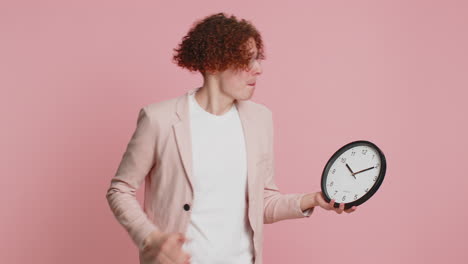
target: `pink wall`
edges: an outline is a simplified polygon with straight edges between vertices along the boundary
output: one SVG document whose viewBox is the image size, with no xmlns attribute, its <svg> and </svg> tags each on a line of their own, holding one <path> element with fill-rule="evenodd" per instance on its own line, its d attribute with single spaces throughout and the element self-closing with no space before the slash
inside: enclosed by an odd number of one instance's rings
<svg viewBox="0 0 468 264">
<path fill-rule="evenodd" d="M 4 127 L 1 131 L 2 161 L 0 251 L 0 263 L 138 263 L 138 254 L 129 237 L 113 217 L 105 199 L 105 194 L 136 123 L 137 111 L 142 105 L 177 96 L 202 83 L 201 77 L 179 68 L 170 61 L 173 49 L 196 19 L 221 11 L 251 20 L 263 34 L 267 57 L 252 100 L 267 105 L 275 114 L 276 179 L 283 193 L 319 191 L 321 172 L 330 155 L 341 146 L 353 140 L 366 139 L 377 143 L 386 154 L 388 165 L 386 178 L 379 192 L 352 215 L 338 214 L 318 209 L 311 218 L 285 221 L 265 226 L 265 263 L 311 263 L 442 263 L 466 263 L 468 255 L 467 201 L 468 95 L 468 4 L 464 1 L 301 1 L 278 2 L 240 1 L 225 3 L 219 1 L 173 2 L 95 0 L 90 1 L 3 1 L 0 5 L 0 55 L 1 119 Z"/>
</svg>

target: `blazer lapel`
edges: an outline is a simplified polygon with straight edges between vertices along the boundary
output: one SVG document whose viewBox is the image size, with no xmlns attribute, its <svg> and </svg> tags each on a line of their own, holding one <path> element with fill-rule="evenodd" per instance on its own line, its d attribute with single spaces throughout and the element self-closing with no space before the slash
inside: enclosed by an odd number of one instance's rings
<svg viewBox="0 0 468 264">
<path fill-rule="evenodd" d="M 190 129 L 189 110 L 189 106 L 188 97 L 189 93 L 193 93 L 195 89 L 192 89 L 182 96 L 179 97 L 176 104 L 176 113 L 179 119 L 179 121 L 172 125 L 174 131 L 178 149 L 183 165 L 186 175 L 187 179 L 192 190 L 192 195 L 194 190 L 193 188 L 192 175 L 192 146 Z"/>
<path fill-rule="evenodd" d="M 186 173 L 187 179 L 192 189 L 192 193 L 193 195 L 192 168 L 192 146 L 190 128 L 189 103 L 188 99 L 189 94 L 194 93 L 197 88 L 193 88 L 178 99 L 176 106 L 176 111 L 179 121 L 173 125 L 177 145 L 182 162 Z M 247 175 L 248 197 L 249 203 L 252 203 L 254 187 L 255 163 L 255 134 L 254 123 L 251 116 L 249 116 L 249 109 L 245 102 L 236 100 L 235 102 L 243 128 L 245 142 L 246 146 L 247 162 Z M 250 219 L 251 222 L 254 219 Z"/>
<path fill-rule="evenodd" d="M 252 114 L 251 108 L 248 108 L 248 105 L 246 101 L 240 101 L 236 100 L 236 104 L 243 129 L 246 148 L 247 168 L 247 198 L 249 206 L 248 207 L 248 217 L 251 228 L 254 233 L 257 230 L 256 225 L 257 222 L 255 218 L 256 216 L 255 211 L 252 205 L 254 204 L 256 188 L 255 189 L 256 180 L 255 182 L 257 156 L 256 133 L 257 130 L 255 128 L 256 123 Z M 260 194 L 263 195 L 263 192 Z"/>
</svg>

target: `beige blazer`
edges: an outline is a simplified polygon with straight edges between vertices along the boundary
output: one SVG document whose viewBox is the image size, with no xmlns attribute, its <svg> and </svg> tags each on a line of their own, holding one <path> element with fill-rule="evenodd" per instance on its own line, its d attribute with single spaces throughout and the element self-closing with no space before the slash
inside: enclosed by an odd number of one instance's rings
<svg viewBox="0 0 468 264">
<path fill-rule="evenodd" d="M 165 232 L 186 232 L 190 218 L 193 201 L 191 142 L 189 120 L 188 95 L 196 90 L 195 88 L 180 96 L 144 106 L 139 112 L 136 128 L 128 144 L 116 173 L 112 179 L 106 195 L 109 206 L 118 222 L 126 229 L 139 251 L 140 264 L 157 263 L 142 253 L 144 239 L 155 229 Z M 263 225 L 286 219 L 309 217 L 313 209 L 304 215 L 300 208 L 300 200 L 307 193 L 281 194 L 274 180 L 273 122 L 272 113 L 266 106 L 249 100 L 237 101 L 236 105 L 242 123 L 247 152 L 248 218 L 253 234 L 255 264 L 262 264 Z M 142 208 L 136 198 L 136 191 L 145 179 L 144 203 Z"/>
</svg>

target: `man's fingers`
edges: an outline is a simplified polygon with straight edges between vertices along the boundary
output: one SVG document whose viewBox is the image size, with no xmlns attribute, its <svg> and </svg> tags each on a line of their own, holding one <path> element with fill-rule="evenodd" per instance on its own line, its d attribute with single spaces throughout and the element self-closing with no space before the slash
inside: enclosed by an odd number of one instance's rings
<svg viewBox="0 0 468 264">
<path fill-rule="evenodd" d="M 175 255 L 174 262 L 177 263 L 186 263 L 189 259 L 190 261 L 191 256 L 180 247 L 175 250 Z"/>
<path fill-rule="evenodd" d="M 344 212 L 349 213 L 353 212 L 356 210 L 357 206 L 354 206 L 350 208 L 345 210 L 345 203 L 338 203 L 339 208 L 335 208 L 334 205 L 336 202 L 336 200 L 335 199 L 331 199 L 327 204 L 325 200 L 320 199 L 318 200 L 322 207 L 327 209 L 329 210 L 333 210 L 337 213 L 340 214 Z"/>
<path fill-rule="evenodd" d="M 192 241 L 192 239 L 185 236 L 186 235 L 180 234 L 179 238 L 177 240 L 180 244 L 182 247 L 182 244 L 187 243 L 191 241 Z"/>
<path fill-rule="evenodd" d="M 344 210 L 344 203 L 341 203 L 339 206 L 339 208 L 335 211 L 339 214 L 341 214 Z"/>
<path fill-rule="evenodd" d="M 329 210 L 334 210 L 336 213 L 341 214 L 344 212 L 350 213 L 355 211 L 357 207 L 355 206 L 352 207 L 352 208 L 345 210 L 345 203 L 338 203 L 339 207 L 337 208 L 334 207 L 334 205 L 336 202 L 336 200 L 335 199 L 331 199 L 330 202 L 327 203 L 327 206 Z"/>
<path fill-rule="evenodd" d="M 353 207 L 347 210 L 345 210 L 346 213 L 350 213 L 355 211 L 357 207 L 355 206 L 353 206 Z"/>
<path fill-rule="evenodd" d="M 169 252 L 165 252 L 167 257 L 171 262 L 169 263 L 184 263 L 192 257 L 187 253 L 182 250 L 180 246 L 175 246 L 170 249 Z"/>
<path fill-rule="evenodd" d="M 178 233 L 176 241 L 177 246 L 173 248 L 172 253 L 172 258 L 171 258 L 174 262 L 175 263 L 186 263 L 191 257 L 188 253 L 182 250 L 182 247 L 185 242 L 189 241 L 189 239 L 182 233 Z"/>
<path fill-rule="evenodd" d="M 170 257 L 163 252 L 157 256 L 158 263 L 164 263 L 164 264 L 166 263 L 171 264 L 175 262 L 171 260 Z"/>
<path fill-rule="evenodd" d="M 188 239 L 183 235 L 185 234 L 179 233 L 178 234 L 177 241 L 183 243 Z"/>
</svg>

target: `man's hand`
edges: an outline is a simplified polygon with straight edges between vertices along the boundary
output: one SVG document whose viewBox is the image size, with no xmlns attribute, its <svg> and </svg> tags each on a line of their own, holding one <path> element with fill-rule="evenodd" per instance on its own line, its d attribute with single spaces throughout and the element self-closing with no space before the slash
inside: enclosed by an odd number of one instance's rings
<svg viewBox="0 0 468 264">
<path fill-rule="evenodd" d="M 143 248 L 142 253 L 145 258 L 155 259 L 159 262 L 156 263 L 167 264 L 165 263 L 189 264 L 191 256 L 187 253 L 182 250 L 182 245 L 188 239 L 181 233 L 165 233 L 158 231 L 154 231 L 145 239 Z"/>
<path fill-rule="evenodd" d="M 358 206 L 354 206 L 346 210 L 344 210 L 344 204 L 344 203 L 339 204 L 339 208 L 337 208 L 333 207 L 334 203 L 335 203 L 335 199 L 332 199 L 328 204 L 324 199 L 323 194 L 322 192 L 319 192 L 315 193 L 315 200 L 317 204 L 321 207 L 326 210 L 334 210 L 336 213 L 341 214 L 343 211 L 347 213 L 350 213 L 355 211 L 357 207 Z"/>
<path fill-rule="evenodd" d="M 322 208 L 326 210 L 332 210 L 339 214 L 343 212 L 350 213 L 355 211 L 357 207 L 358 206 L 354 206 L 346 210 L 344 210 L 344 202 L 343 204 L 339 204 L 339 208 L 334 208 L 333 206 L 336 200 L 332 199 L 328 204 L 325 200 L 322 192 L 317 192 L 315 193 L 311 193 L 304 196 L 301 202 L 301 210 L 304 211 L 308 209 L 316 206 L 320 206 Z"/>
</svg>

